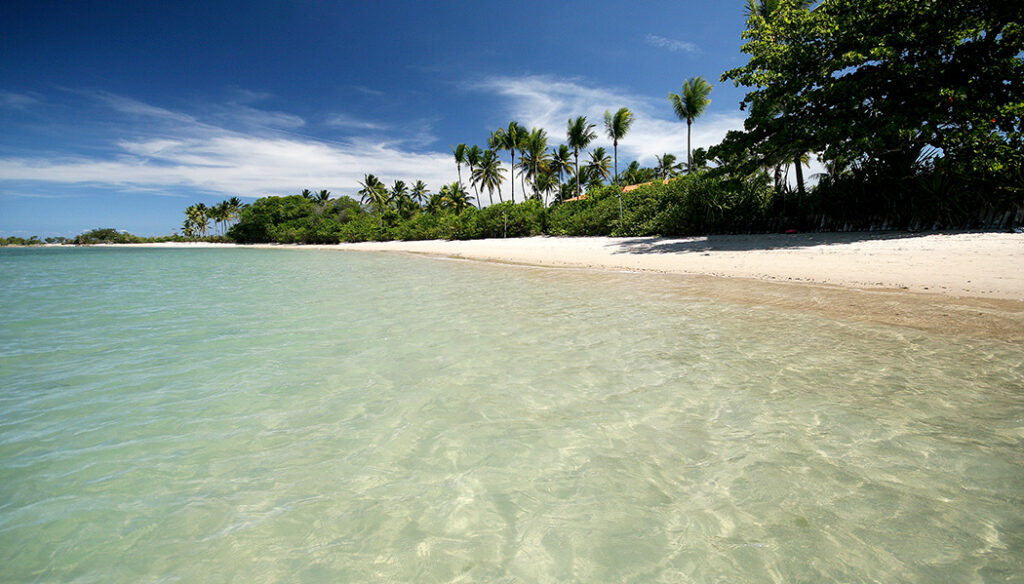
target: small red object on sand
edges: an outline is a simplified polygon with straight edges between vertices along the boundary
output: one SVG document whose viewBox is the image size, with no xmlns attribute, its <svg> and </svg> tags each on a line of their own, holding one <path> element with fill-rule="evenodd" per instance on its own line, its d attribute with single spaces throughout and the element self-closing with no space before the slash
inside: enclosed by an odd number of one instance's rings
<svg viewBox="0 0 1024 584">
<path fill-rule="evenodd" d="M 799 232 L 795 229 L 789 229 L 784 231 L 785 234 L 794 234 Z"/>
</svg>

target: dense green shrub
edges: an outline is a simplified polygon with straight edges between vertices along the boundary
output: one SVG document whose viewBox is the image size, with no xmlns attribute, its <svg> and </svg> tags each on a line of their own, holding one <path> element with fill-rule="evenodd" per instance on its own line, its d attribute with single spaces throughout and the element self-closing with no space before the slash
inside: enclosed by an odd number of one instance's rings
<svg viewBox="0 0 1024 584">
<path fill-rule="evenodd" d="M 584 236 L 610 236 L 618 221 L 618 190 L 615 186 L 589 190 L 585 199 L 560 203 L 553 206 L 548 212 L 548 232 L 553 235 Z"/>
<path fill-rule="evenodd" d="M 129 233 L 112 228 L 100 228 L 88 231 L 78 236 L 74 239 L 74 243 L 78 245 L 122 243 L 142 243 L 144 239 Z"/>
</svg>

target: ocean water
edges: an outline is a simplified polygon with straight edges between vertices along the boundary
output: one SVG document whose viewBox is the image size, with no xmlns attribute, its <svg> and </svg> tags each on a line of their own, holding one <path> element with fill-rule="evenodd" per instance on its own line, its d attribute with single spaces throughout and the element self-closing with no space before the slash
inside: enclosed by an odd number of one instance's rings
<svg viewBox="0 0 1024 584">
<path fill-rule="evenodd" d="M 1024 582 L 1024 348 L 993 340 L 973 340 L 717 301 L 690 293 L 685 278 L 499 266 L 368 253 L 235 249 L 5 249 L 0 261 L 0 582 L 674 582 Z"/>
</svg>

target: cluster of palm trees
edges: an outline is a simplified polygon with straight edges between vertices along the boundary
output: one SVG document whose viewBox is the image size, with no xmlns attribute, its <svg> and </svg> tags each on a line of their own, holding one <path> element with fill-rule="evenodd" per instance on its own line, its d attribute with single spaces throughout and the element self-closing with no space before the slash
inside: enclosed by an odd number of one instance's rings
<svg viewBox="0 0 1024 584">
<path fill-rule="evenodd" d="M 212 206 L 208 206 L 203 203 L 199 203 L 188 207 L 185 211 L 186 218 L 182 226 L 182 234 L 187 237 L 205 237 L 210 234 L 211 220 L 214 224 L 215 234 L 223 235 L 231 225 L 239 219 L 241 212 L 245 205 L 236 196 Z"/>
<path fill-rule="evenodd" d="M 564 178 L 569 175 L 576 184 L 577 195 L 582 184 L 595 185 L 611 179 L 612 159 L 602 147 L 590 152 L 590 162 L 581 169 L 579 165 L 579 153 L 596 138 L 592 124 L 587 124 L 585 115 L 569 121 L 567 132 L 568 144 L 549 147 L 547 131 L 536 128 L 528 129 L 514 121 L 490 134 L 487 149 L 461 144 L 452 147 L 461 186 L 462 182 L 461 168 L 464 163 L 469 167 L 470 183 L 477 201 L 486 190 L 490 203 L 494 205 L 494 191 L 498 191 L 498 202 L 505 202 L 501 186 L 505 180 L 506 170 L 497 153 L 508 150 L 513 175 L 510 181 L 510 201 L 516 203 L 516 181 L 514 176 L 517 169 L 523 200 L 527 199 L 526 190 L 529 185 L 533 198 L 543 201 L 546 206 L 551 194 L 563 195 L 565 188 Z M 633 116 L 627 108 L 621 108 L 620 114 L 624 113 L 625 125 L 620 124 L 615 140 L 624 135 Z"/>
<path fill-rule="evenodd" d="M 506 170 L 497 153 L 508 150 L 513 177 L 509 182 L 511 202 L 515 203 L 516 179 L 517 170 L 523 199 L 527 198 L 527 185 L 532 191 L 532 197 L 547 203 L 549 194 L 555 193 L 563 200 L 573 191 L 578 198 L 584 189 L 609 183 L 620 184 L 637 179 L 670 178 L 682 172 L 683 167 L 671 153 L 658 157 L 658 167 L 651 172 L 642 172 L 637 162 L 632 162 L 623 175 L 619 175 L 617 150 L 619 143 L 629 131 L 635 119 L 633 112 L 624 107 L 616 111 L 606 111 L 604 115 L 604 133 L 612 141 L 613 151 L 611 157 L 603 146 L 594 148 L 581 168 L 580 156 L 598 136 L 595 124 L 589 123 L 585 115 L 567 120 L 566 144 L 548 147 L 548 136 L 546 130 L 535 128 L 528 130 L 518 122 L 512 121 L 504 128 L 491 132 L 486 149 L 461 143 L 451 148 L 457 167 L 459 185 L 463 185 L 461 169 L 463 165 L 468 165 L 470 185 L 477 201 L 485 190 L 492 205 L 496 189 L 499 202 L 504 202 L 501 186 L 505 180 Z M 705 112 L 710 101 L 708 96 L 712 88 L 702 77 L 694 77 L 684 82 L 681 94 L 670 93 L 668 98 L 677 116 L 687 122 L 687 169 L 692 168 L 691 129 L 694 120 Z M 569 177 L 568 185 L 563 179 Z"/>
<path fill-rule="evenodd" d="M 437 213 L 444 209 L 451 209 L 458 215 L 476 199 L 467 194 L 460 182 L 442 186 L 438 193 L 430 193 L 429 188 L 422 180 L 417 180 L 410 189 L 404 181 L 396 180 L 390 188 L 373 174 L 366 174 L 360 184 L 360 203 L 369 207 L 377 214 L 382 228 L 384 213 L 390 209 L 395 210 L 403 219 L 408 219 L 420 209 L 430 213 Z"/>
</svg>

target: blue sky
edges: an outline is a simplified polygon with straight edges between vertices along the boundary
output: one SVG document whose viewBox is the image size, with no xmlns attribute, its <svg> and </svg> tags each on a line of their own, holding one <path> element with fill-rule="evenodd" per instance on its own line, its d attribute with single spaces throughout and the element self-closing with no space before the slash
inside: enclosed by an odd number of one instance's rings
<svg viewBox="0 0 1024 584">
<path fill-rule="evenodd" d="M 701 75 L 714 85 L 709 112 L 694 124 L 694 147 L 717 143 L 727 130 L 741 128 L 743 89 L 717 81 L 723 71 L 747 62 L 740 50 L 745 22 L 742 1 L 712 2 L 490 2 L 162 1 L 126 2 L 8 0 L 0 5 L 0 235 L 74 235 L 94 227 L 114 227 L 145 235 L 170 234 L 181 224 L 184 207 L 197 202 L 215 203 L 225 198 L 297 193 L 304 188 L 354 195 L 365 172 L 387 181 L 423 179 L 433 190 L 457 177 L 449 146 L 461 142 L 485 146 L 489 132 L 513 120 L 548 130 L 550 144 L 563 143 L 567 118 L 585 114 L 600 128 L 602 112 L 628 106 L 638 119 L 619 147 L 620 168 L 634 158 L 649 166 L 664 151 L 685 157 L 685 123 L 675 118 L 665 97 L 689 77 Z M 611 146 L 603 136 L 593 146 Z"/>
</svg>

